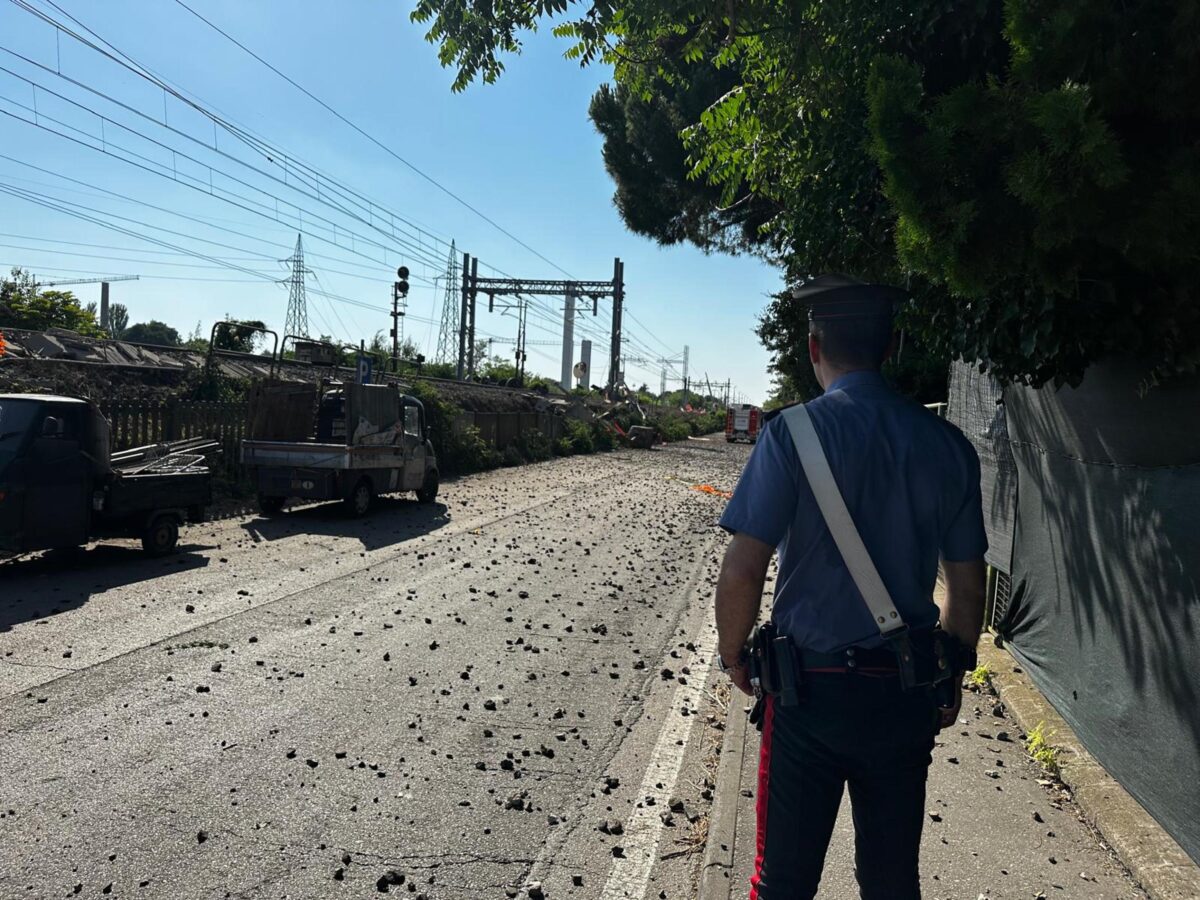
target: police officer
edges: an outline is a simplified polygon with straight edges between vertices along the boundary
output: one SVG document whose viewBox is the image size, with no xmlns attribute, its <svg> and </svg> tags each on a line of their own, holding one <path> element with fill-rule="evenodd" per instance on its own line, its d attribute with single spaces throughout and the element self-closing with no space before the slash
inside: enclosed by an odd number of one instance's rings
<svg viewBox="0 0 1200 900">
<path fill-rule="evenodd" d="M 928 768 L 936 730 L 954 722 L 961 700 L 961 672 L 955 672 L 940 703 L 931 688 L 902 686 L 896 648 L 884 639 L 851 575 L 810 488 L 783 415 L 768 422 L 719 523 L 734 535 L 725 556 L 716 594 L 719 663 L 739 689 L 752 693 L 744 648 L 757 620 L 767 566 L 776 549 L 780 553 L 772 619 L 777 632 L 787 636 L 802 685 L 799 702 L 784 706 L 778 696 L 765 696 L 757 804 L 757 859 L 749 896 L 763 900 L 809 900 L 815 895 L 844 788 L 848 785 L 855 829 L 855 869 L 862 900 L 913 900 L 920 897 L 918 860 Z M 983 526 L 978 456 L 959 429 L 891 390 L 879 370 L 894 345 L 893 313 L 904 292 L 831 274 L 805 283 L 793 295 L 809 308 L 809 354 L 824 395 L 805 405 L 837 485 L 863 542 L 917 649 L 937 625 L 973 653 L 983 620 L 986 539 Z M 940 560 L 946 588 L 940 610 L 932 598 Z"/>
</svg>

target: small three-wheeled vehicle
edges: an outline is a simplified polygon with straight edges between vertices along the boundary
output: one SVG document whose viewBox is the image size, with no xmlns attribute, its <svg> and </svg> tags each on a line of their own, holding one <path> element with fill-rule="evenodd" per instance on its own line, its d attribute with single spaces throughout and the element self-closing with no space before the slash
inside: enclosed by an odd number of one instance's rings
<svg viewBox="0 0 1200 900">
<path fill-rule="evenodd" d="M 94 403 L 81 399 L 54 395 L 0 394 L 0 550 L 16 553 L 74 547 L 105 537 L 139 537 L 147 554 L 158 556 L 174 551 L 182 523 L 203 521 L 206 507 L 211 503 L 211 475 L 195 454 L 145 452 L 113 462 L 108 422 Z"/>
</svg>

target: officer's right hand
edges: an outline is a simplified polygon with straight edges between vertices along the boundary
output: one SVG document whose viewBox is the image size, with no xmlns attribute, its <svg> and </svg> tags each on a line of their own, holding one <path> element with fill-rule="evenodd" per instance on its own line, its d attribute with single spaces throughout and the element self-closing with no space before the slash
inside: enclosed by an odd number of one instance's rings
<svg viewBox="0 0 1200 900">
<path fill-rule="evenodd" d="M 744 662 L 740 661 L 734 665 L 728 665 L 726 672 L 729 676 L 732 683 L 740 690 L 748 696 L 753 696 L 754 692 L 750 682 L 749 673 L 747 668 Z"/>
</svg>

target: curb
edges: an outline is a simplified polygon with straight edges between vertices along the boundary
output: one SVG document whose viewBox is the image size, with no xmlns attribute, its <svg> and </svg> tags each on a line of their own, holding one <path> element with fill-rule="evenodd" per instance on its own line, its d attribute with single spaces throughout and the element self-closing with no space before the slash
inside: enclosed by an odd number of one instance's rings
<svg viewBox="0 0 1200 900">
<path fill-rule="evenodd" d="M 735 839 L 741 795 L 740 791 L 741 775 L 744 758 L 748 718 L 743 708 L 748 699 L 735 688 L 732 693 L 727 711 L 725 733 L 722 745 L 714 796 L 699 883 L 698 900 L 729 900 L 732 890 L 731 876 L 733 871 Z"/>
<path fill-rule="evenodd" d="M 1017 660 L 986 637 L 979 644 L 979 661 L 992 671 L 992 683 L 1005 706 L 1026 734 L 1041 723 L 1048 734 L 1053 734 L 1052 744 L 1060 749 L 1060 778 L 1071 790 L 1076 803 L 1090 824 L 1100 833 L 1133 876 L 1154 900 L 1192 900 L 1200 896 L 1200 868 L 1145 810 L 1084 748 L 1071 728 L 1034 685 Z"/>
</svg>

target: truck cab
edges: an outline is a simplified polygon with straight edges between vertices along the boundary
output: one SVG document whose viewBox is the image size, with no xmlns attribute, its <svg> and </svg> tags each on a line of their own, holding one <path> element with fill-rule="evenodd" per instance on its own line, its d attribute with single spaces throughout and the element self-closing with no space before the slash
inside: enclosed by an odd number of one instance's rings
<svg viewBox="0 0 1200 900">
<path fill-rule="evenodd" d="M 91 497 L 95 481 L 107 474 L 108 428 L 98 410 L 84 400 L 62 396 L 9 394 L 0 396 L 0 549 L 16 553 L 30 550 L 76 546 L 86 543 L 90 533 Z"/>
</svg>

